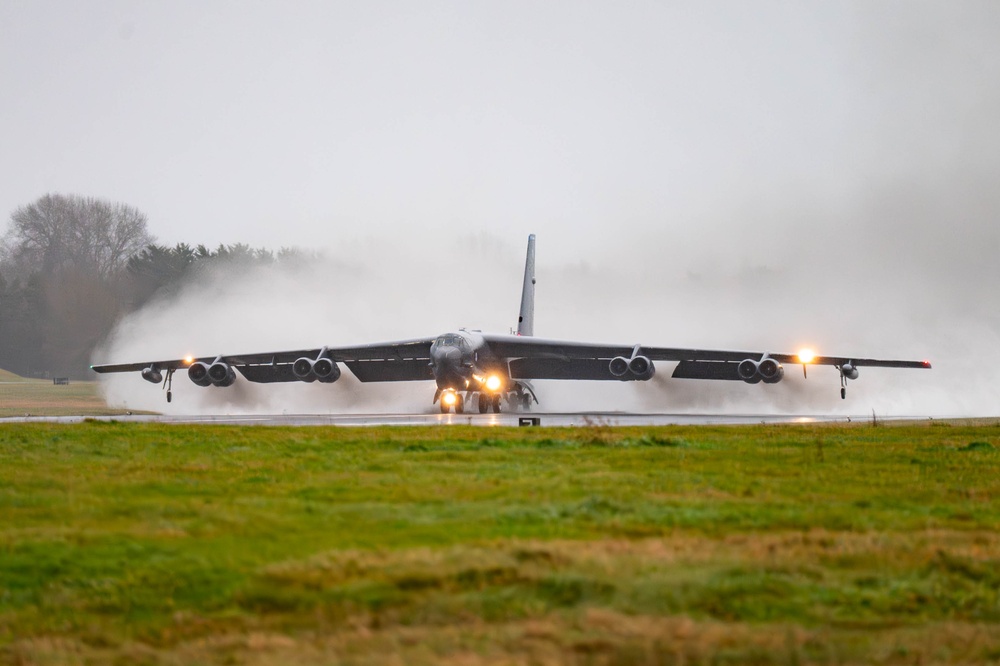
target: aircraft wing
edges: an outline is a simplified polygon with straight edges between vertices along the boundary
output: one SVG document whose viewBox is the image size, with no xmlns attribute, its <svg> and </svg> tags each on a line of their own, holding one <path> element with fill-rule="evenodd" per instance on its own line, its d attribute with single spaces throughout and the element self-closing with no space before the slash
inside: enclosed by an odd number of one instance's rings
<svg viewBox="0 0 1000 666">
<path fill-rule="evenodd" d="M 193 357 L 123 364 L 93 365 L 92 369 L 99 373 L 108 373 L 142 371 L 151 368 L 160 371 L 185 369 L 197 362 L 210 365 L 218 361 L 233 367 L 251 381 L 265 383 L 292 381 L 298 380 L 292 372 L 292 364 L 299 358 L 318 359 L 320 355 L 345 364 L 358 379 L 364 382 L 434 379 L 430 366 L 430 347 L 434 337 L 377 343 L 347 347 L 330 347 L 246 354 Z"/>
<path fill-rule="evenodd" d="M 611 374 L 608 363 L 615 357 L 631 358 L 633 354 L 644 356 L 653 361 L 679 361 L 673 376 L 679 378 L 718 379 L 739 380 L 735 370 L 740 362 L 749 359 L 759 362 L 767 356 L 782 364 L 799 364 L 803 362 L 796 353 L 774 353 L 761 351 L 719 350 L 631 345 L 586 343 L 519 336 L 485 335 L 485 340 L 493 353 L 508 360 L 511 377 L 517 379 L 621 379 Z M 855 367 L 930 368 L 930 363 L 926 361 L 889 360 L 836 356 L 815 356 L 807 361 L 807 365 L 829 365 L 838 367 L 849 364 Z"/>
</svg>

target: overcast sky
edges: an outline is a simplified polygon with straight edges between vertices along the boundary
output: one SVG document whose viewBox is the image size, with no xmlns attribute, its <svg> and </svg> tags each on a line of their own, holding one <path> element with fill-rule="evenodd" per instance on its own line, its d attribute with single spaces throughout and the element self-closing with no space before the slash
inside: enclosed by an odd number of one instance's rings
<svg viewBox="0 0 1000 666">
<path fill-rule="evenodd" d="M 983 347 L 1000 363 L 1000 219 L 1000 2 L 186 2 L 60 2 L 0 0 L 0 215 L 52 191 L 125 201 L 148 214 L 150 229 L 162 242 L 320 247 L 370 266 L 381 244 L 395 244 L 397 257 L 442 257 L 467 273 L 476 241 L 509 260 L 515 276 L 497 288 L 516 301 L 519 254 L 529 231 L 539 234 L 539 264 L 563 291 L 549 297 L 549 332 L 574 332 L 583 297 L 614 313 L 633 312 L 647 341 L 664 344 L 756 344 L 781 319 L 794 329 L 839 329 L 833 340 L 935 358 Z M 708 309 L 707 324 L 679 331 L 643 314 L 662 295 L 651 281 L 685 291 L 684 307 Z M 720 333 L 719 308 L 761 312 L 762 318 Z M 607 338 L 627 328 L 619 318 L 592 325 Z M 638 303 L 622 296 L 623 286 L 639 293 Z"/>
</svg>

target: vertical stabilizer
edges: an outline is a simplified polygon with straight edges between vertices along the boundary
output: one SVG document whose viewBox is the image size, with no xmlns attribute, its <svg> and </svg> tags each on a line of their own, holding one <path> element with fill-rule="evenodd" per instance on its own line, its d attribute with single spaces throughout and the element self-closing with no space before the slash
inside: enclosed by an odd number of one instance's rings
<svg viewBox="0 0 1000 666">
<path fill-rule="evenodd" d="M 534 328 L 534 307 L 535 277 L 535 235 L 531 234 L 528 238 L 527 252 L 523 285 L 517 331 L 517 335 L 528 336 L 533 336 Z"/>
</svg>

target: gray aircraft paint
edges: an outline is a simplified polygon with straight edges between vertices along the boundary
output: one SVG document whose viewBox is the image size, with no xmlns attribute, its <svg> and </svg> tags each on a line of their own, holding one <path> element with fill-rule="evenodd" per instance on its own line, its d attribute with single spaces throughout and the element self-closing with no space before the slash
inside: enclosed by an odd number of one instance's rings
<svg viewBox="0 0 1000 666">
<path fill-rule="evenodd" d="M 528 238 L 527 250 L 517 330 L 517 335 L 524 336 L 534 336 L 535 287 L 536 282 L 535 271 L 535 235 L 531 234 Z"/>
</svg>

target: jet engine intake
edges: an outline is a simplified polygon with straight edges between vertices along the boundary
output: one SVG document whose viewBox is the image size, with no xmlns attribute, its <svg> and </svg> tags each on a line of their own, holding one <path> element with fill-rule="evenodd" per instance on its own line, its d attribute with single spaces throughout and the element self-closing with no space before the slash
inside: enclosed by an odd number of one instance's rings
<svg viewBox="0 0 1000 666">
<path fill-rule="evenodd" d="M 188 368 L 188 378 L 198 386 L 205 387 L 212 385 L 223 387 L 231 386 L 236 380 L 235 370 L 228 364 L 220 361 L 216 361 L 210 364 L 199 361 L 191 364 Z M 152 372 L 147 380 L 152 381 Z M 145 379 L 147 371 L 142 371 Z"/>
<path fill-rule="evenodd" d="M 771 358 L 767 358 L 758 363 L 757 371 L 764 383 L 773 384 L 780 382 L 783 379 L 784 373 L 783 367 L 778 362 Z"/>
<path fill-rule="evenodd" d="M 609 363 L 609 371 L 612 376 L 622 381 L 638 380 L 643 381 L 651 379 L 655 372 L 655 368 L 652 361 L 648 357 L 637 355 L 630 358 L 626 358 L 622 356 L 615 357 Z"/>
<path fill-rule="evenodd" d="M 228 364 L 218 361 L 212 364 L 208 369 L 208 376 L 213 384 L 220 387 L 225 387 L 230 386 L 235 382 L 236 376 L 234 369 Z"/>
<path fill-rule="evenodd" d="M 341 375 L 340 369 L 336 362 L 329 358 L 321 357 L 315 360 L 306 357 L 302 357 L 296 360 L 292 366 L 292 371 L 296 378 L 305 382 L 310 382 L 319 381 L 323 383 L 332 383 L 338 380 Z"/>
<path fill-rule="evenodd" d="M 859 375 L 858 369 L 849 362 L 841 365 L 841 371 L 844 377 L 851 380 L 856 380 Z"/>
<path fill-rule="evenodd" d="M 313 371 L 313 360 L 306 357 L 301 357 L 292 364 L 292 372 L 300 381 L 311 382 L 315 381 L 316 377 Z"/>
<path fill-rule="evenodd" d="M 162 381 L 162 374 L 160 370 L 154 366 L 151 366 L 141 371 L 141 375 L 143 379 L 151 383 L 158 384 Z"/>
<path fill-rule="evenodd" d="M 212 379 L 209 375 L 210 365 L 203 362 L 199 361 L 191 364 L 188 368 L 188 377 L 196 386 L 206 387 L 212 384 Z"/>
<path fill-rule="evenodd" d="M 651 360 L 647 357 L 639 355 L 632 358 L 628 364 L 628 368 L 635 380 L 645 381 L 651 379 L 655 372 L 655 367 Z"/>
<path fill-rule="evenodd" d="M 319 381 L 323 383 L 332 383 L 338 380 L 341 375 L 340 369 L 336 362 L 328 358 L 324 357 L 316 360 L 312 365 L 312 371 Z"/>
<path fill-rule="evenodd" d="M 754 384 L 758 383 L 763 379 L 759 371 L 759 366 L 758 362 L 751 359 L 746 359 L 737 365 L 737 373 L 740 379 L 749 384 Z"/>
<path fill-rule="evenodd" d="M 621 356 L 612 359 L 609 364 L 609 371 L 611 375 L 617 378 L 623 379 L 629 370 L 629 360 Z"/>
</svg>

